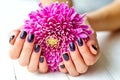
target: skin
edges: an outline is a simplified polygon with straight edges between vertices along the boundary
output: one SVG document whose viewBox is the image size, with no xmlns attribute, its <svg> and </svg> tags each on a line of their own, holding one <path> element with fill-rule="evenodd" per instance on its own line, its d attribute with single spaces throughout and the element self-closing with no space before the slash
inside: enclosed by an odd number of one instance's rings
<svg viewBox="0 0 120 80">
<path fill-rule="evenodd" d="M 15 30 L 10 33 L 11 35 L 15 35 L 15 38 L 10 42 L 11 46 L 10 51 L 9 49 L 9 54 L 12 60 L 13 59 L 18 59 L 19 64 L 22 66 L 27 66 L 28 71 L 33 72 L 37 72 L 35 71 L 39 70 L 39 72 L 44 73 L 48 71 L 48 66 L 46 62 L 46 60 L 45 58 L 43 63 L 40 63 L 39 59 L 41 56 L 41 47 L 39 51 L 40 52 L 35 52 L 34 50 L 34 46 L 37 44 L 34 44 L 34 40 L 32 43 L 30 43 L 27 41 L 28 37 L 28 33 L 25 39 L 21 39 L 20 37 L 21 33 L 20 29 L 17 30 Z"/>
<path fill-rule="evenodd" d="M 120 0 L 116 0 L 114 1 L 110 4 L 100 9 L 99 9 L 96 11 L 89 13 L 88 12 L 87 19 L 91 26 L 95 31 L 114 31 L 120 29 L 120 6 L 119 8 L 120 4 Z"/>
<path fill-rule="evenodd" d="M 104 31 L 106 30 L 111 31 L 115 30 L 120 29 L 120 22 L 119 24 L 120 18 L 120 9 L 118 9 L 120 5 L 120 0 L 118 0 L 114 1 L 109 5 L 105 7 L 94 12 L 88 13 L 88 14 L 85 19 L 85 24 L 87 24 L 91 26 L 91 28 L 94 32 L 94 34 L 90 36 L 90 39 L 86 44 L 83 39 L 83 45 L 81 46 L 79 46 L 77 42 L 74 43 L 75 47 L 75 51 L 71 51 L 70 49 L 69 53 L 67 52 L 69 58 L 70 59 L 66 61 L 62 55 L 63 61 L 59 65 L 59 70 L 63 73 L 68 73 L 72 76 L 77 76 L 80 74 L 87 72 L 89 66 L 94 65 L 99 58 L 101 54 L 100 51 L 96 36 L 96 32 L 94 31 Z M 46 73 L 48 70 L 48 65 L 47 65 L 45 57 L 41 55 L 41 49 L 43 48 L 40 48 L 40 51 L 36 53 L 34 50 L 34 41 L 31 43 L 30 44 L 27 40 L 28 36 L 28 33 L 25 39 L 20 39 L 21 32 L 20 30 L 22 29 L 16 29 L 18 30 L 13 30 L 10 34 L 10 38 L 13 34 L 15 37 L 10 41 L 11 47 L 9 53 L 11 58 L 14 59 L 18 59 L 19 64 L 22 66 L 27 66 L 29 71 L 31 72 L 35 72 L 38 70 L 42 73 Z M 41 0 L 42 4 L 44 5 L 48 5 L 55 1 L 56 0 L 52 0 L 49 2 L 46 0 Z M 69 1 L 69 5 L 71 8 L 72 4 L 72 1 L 70 0 L 57 0 L 61 2 L 62 1 L 64 2 Z M 44 59 L 43 63 L 40 63 L 39 59 L 40 57 L 44 57 Z M 92 47 L 93 44 L 97 49 L 97 50 Z M 60 67 L 62 65 L 66 66 L 63 68 Z"/>
</svg>

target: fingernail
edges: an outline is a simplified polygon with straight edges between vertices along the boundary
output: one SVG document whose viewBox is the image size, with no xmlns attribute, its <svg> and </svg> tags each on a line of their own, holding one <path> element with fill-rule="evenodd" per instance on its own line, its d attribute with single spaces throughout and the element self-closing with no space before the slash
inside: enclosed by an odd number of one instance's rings
<svg viewBox="0 0 120 80">
<path fill-rule="evenodd" d="M 67 53 L 63 54 L 63 57 L 65 61 L 68 61 L 69 59 L 69 57 Z"/>
<path fill-rule="evenodd" d="M 28 37 L 28 42 L 32 43 L 34 40 L 34 34 L 29 34 Z"/>
<path fill-rule="evenodd" d="M 80 37 L 77 41 L 79 46 L 82 46 L 83 44 L 82 38 L 81 40 Z"/>
<path fill-rule="evenodd" d="M 40 49 L 40 45 L 38 44 L 37 44 L 34 46 L 34 50 L 37 54 L 38 53 Z"/>
<path fill-rule="evenodd" d="M 40 63 L 42 63 L 44 62 L 44 57 L 40 57 L 40 61 L 39 59 Z"/>
<path fill-rule="evenodd" d="M 72 41 L 69 45 L 71 51 L 75 51 L 75 46 L 73 42 Z"/>
<path fill-rule="evenodd" d="M 63 68 L 61 69 L 65 68 L 65 66 L 63 63 L 61 66 L 60 64 L 60 68 Z"/>
<path fill-rule="evenodd" d="M 25 39 L 27 35 L 27 32 L 26 31 L 22 31 L 20 37 L 21 39 Z"/>
<path fill-rule="evenodd" d="M 96 48 L 93 44 L 92 47 L 92 48 L 96 50 L 97 52 L 97 46 Z"/>
<path fill-rule="evenodd" d="M 15 35 L 12 35 L 9 40 L 9 43 L 14 39 Z"/>
</svg>

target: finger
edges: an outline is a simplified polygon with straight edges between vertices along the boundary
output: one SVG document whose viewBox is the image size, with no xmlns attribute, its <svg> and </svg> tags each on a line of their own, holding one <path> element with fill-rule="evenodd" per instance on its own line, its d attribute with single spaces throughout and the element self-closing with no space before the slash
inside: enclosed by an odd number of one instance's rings
<svg viewBox="0 0 120 80">
<path fill-rule="evenodd" d="M 40 45 L 39 44 L 35 44 L 33 53 L 32 53 L 29 65 L 28 66 L 28 70 L 31 72 L 36 72 L 38 70 L 39 60 L 40 55 L 41 51 Z"/>
<path fill-rule="evenodd" d="M 80 54 L 76 44 L 72 42 L 69 44 L 70 53 L 72 60 L 76 68 L 77 72 L 81 73 L 85 73 L 87 71 L 88 67 L 84 62 Z"/>
<path fill-rule="evenodd" d="M 87 47 L 88 45 L 89 49 L 93 55 L 97 55 L 98 51 L 98 43 L 97 45 L 96 41 L 92 40 L 90 40 L 87 42 Z"/>
<path fill-rule="evenodd" d="M 94 35 L 91 35 L 89 41 L 88 39 L 87 45 L 89 48 L 89 49 L 93 55 L 97 55 L 99 48 L 98 42 L 96 36 L 96 34 L 92 34 Z"/>
<path fill-rule="evenodd" d="M 47 59 L 43 56 L 40 56 L 39 63 L 39 71 L 42 73 L 46 73 L 48 70 L 48 66 L 46 60 Z"/>
<path fill-rule="evenodd" d="M 18 27 L 18 28 L 13 30 L 13 31 L 10 32 L 8 36 L 9 36 L 9 43 L 12 45 L 14 45 L 14 43 L 19 34 L 20 33 L 23 26 L 22 26 Z"/>
<path fill-rule="evenodd" d="M 21 54 L 19 58 L 19 60 L 18 60 L 20 65 L 25 66 L 29 64 L 30 57 L 33 50 L 34 42 L 35 41 L 34 38 L 34 34 L 28 34 L 28 35 L 24 44 Z"/>
<path fill-rule="evenodd" d="M 62 61 L 59 65 L 59 68 L 60 72 L 67 74 L 66 73 L 68 72 L 66 68 L 65 67 L 64 63 Z"/>
<path fill-rule="evenodd" d="M 95 58 L 95 62 L 94 63 L 96 63 L 96 61 L 100 58 L 101 54 L 99 46 L 97 39 L 97 36 L 95 31 L 90 37 L 89 42 L 88 40 L 87 45 L 92 54 L 96 56 L 93 57 Z"/>
<path fill-rule="evenodd" d="M 9 38 L 9 43 L 12 45 L 14 45 L 14 43 L 16 39 L 17 38 L 19 33 L 20 33 L 20 30 L 14 30 L 10 33 Z"/>
<path fill-rule="evenodd" d="M 8 37 L 12 35 L 10 34 L 12 34 L 17 31 L 21 32 L 22 27 L 23 26 L 19 27 L 16 29 L 15 29 L 8 34 Z"/>
<path fill-rule="evenodd" d="M 24 31 L 20 32 L 20 33 L 16 39 L 13 46 L 12 45 L 10 51 L 9 49 L 10 56 L 12 59 L 16 59 L 19 58 L 20 54 L 24 44 L 25 39 L 27 35 L 27 32 Z"/>
<path fill-rule="evenodd" d="M 79 50 L 81 55 L 83 58 L 85 62 L 88 66 L 93 65 L 96 61 L 96 60 L 95 56 L 91 53 L 86 44 L 84 41 L 85 40 L 80 39 L 79 38 L 77 42 L 78 48 Z"/>
<path fill-rule="evenodd" d="M 62 57 L 63 59 L 64 64 L 68 72 L 71 76 L 76 76 L 80 74 L 76 71 L 76 70 L 74 65 L 69 54 L 68 53 L 64 53 Z"/>
</svg>

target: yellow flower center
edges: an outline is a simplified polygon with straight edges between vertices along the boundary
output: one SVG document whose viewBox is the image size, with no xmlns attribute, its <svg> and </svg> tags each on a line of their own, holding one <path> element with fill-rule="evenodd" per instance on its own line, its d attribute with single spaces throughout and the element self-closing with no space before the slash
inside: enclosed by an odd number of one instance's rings
<svg viewBox="0 0 120 80">
<path fill-rule="evenodd" d="M 54 46 L 58 44 L 58 40 L 53 37 L 48 37 L 47 42 L 48 45 L 56 47 Z"/>
</svg>

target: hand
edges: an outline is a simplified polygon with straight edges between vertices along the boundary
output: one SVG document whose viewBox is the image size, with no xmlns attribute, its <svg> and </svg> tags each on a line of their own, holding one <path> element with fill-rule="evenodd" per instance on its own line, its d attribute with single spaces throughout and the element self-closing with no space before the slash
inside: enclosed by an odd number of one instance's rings
<svg viewBox="0 0 120 80">
<path fill-rule="evenodd" d="M 11 47 L 9 53 L 11 58 L 14 59 L 18 59 L 19 64 L 22 66 L 27 66 L 29 71 L 31 72 L 35 72 L 39 70 L 39 72 L 44 73 L 46 73 L 48 70 L 48 66 L 46 62 L 46 60 L 44 56 L 41 56 L 41 49 L 40 45 L 36 44 L 34 44 L 34 35 L 32 34 L 28 34 L 24 31 L 19 31 L 22 29 L 16 29 L 18 30 L 14 30 L 10 33 L 10 37 L 9 42 L 11 45 Z"/>
<path fill-rule="evenodd" d="M 80 39 L 79 39 L 74 43 L 71 42 L 69 45 L 70 52 L 68 53 L 64 53 L 62 56 L 63 60 L 64 61 L 59 64 L 59 68 L 61 72 L 66 73 L 68 72 L 71 76 L 76 76 L 80 74 L 85 73 L 88 69 L 89 66 L 94 65 L 99 58 L 100 56 L 100 51 L 97 39 L 96 32 L 93 32 L 95 33 L 91 35 L 89 41 L 85 42 L 84 40 Z M 87 23 L 88 25 L 88 22 Z"/>
</svg>

